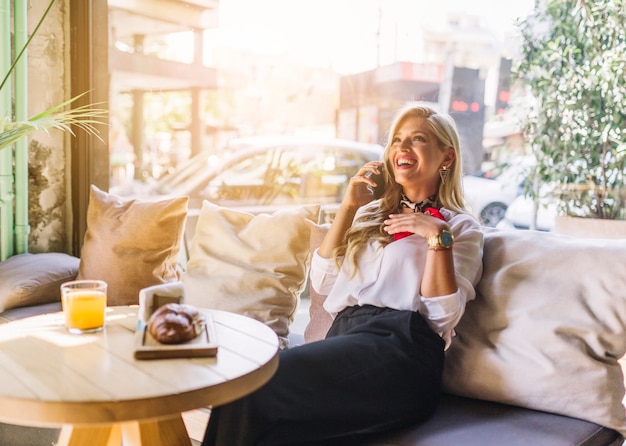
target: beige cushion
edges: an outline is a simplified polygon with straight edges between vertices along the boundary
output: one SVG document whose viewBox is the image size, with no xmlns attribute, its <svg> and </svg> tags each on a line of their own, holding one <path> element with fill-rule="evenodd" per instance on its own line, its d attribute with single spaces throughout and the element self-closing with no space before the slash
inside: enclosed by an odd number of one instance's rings
<svg viewBox="0 0 626 446">
<path fill-rule="evenodd" d="M 505 403 L 585 419 L 626 433 L 625 411 L 622 402 L 624 395 L 624 378 L 618 360 L 626 351 L 626 240 L 581 239 L 531 231 L 493 232 L 485 233 L 483 277 L 478 286 L 476 300 L 469 303 L 446 357 L 444 388 L 450 393 Z"/>
<path fill-rule="evenodd" d="M 77 275 L 80 259 L 63 253 L 42 253 L 38 254 L 22 253 L 0 262 L 0 312 L 13 308 L 30 306 L 60 301 L 60 285 L 64 282 L 74 279 Z"/>
<path fill-rule="evenodd" d="M 332 323 L 332 316 L 322 307 L 327 296 L 320 294 L 311 287 L 309 287 L 310 300 L 309 313 L 309 320 L 304 333 L 305 342 L 312 342 L 317 340 L 324 339 Z M 310 250 L 311 254 L 319 247 L 331 224 L 326 223 L 324 224 L 316 225 L 312 228 L 310 240 Z"/>
<path fill-rule="evenodd" d="M 305 286 L 309 263 L 309 244 L 311 228 L 317 221 L 319 213 L 319 205 L 286 208 L 271 214 L 253 215 L 245 212 L 226 208 L 204 201 L 199 215 L 191 245 L 186 271 L 183 275 L 186 302 L 196 306 L 230 311 L 252 317 L 267 324 L 281 337 L 284 345 L 299 302 L 299 297 Z"/>
<path fill-rule="evenodd" d="M 78 279 L 101 279 L 108 283 L 107 305 L 138 304 L 139 289 L 154 285 L 179 280 L 181 273 L 178 262 L 187 209 L 188 197 L 161 199 L 154 201 L 125 199 L 111 195 L 92 185 L 87 214 L 87 228 L 82 249 Z"/>
</svg>

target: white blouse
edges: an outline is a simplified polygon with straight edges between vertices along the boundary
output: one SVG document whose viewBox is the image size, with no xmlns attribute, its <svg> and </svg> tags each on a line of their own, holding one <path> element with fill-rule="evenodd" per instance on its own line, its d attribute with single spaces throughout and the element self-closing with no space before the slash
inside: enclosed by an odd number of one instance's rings
<svg viewBox="0 0 626 446">
<path fill-rule="evenodd" d="M 414 234 L 393 242 L 382 248 L 378 241 L 374 241 L 366 246 L 358 259 L 358 269 L 355 275 L 349 262 L 342 262 L 338 271 L 334 259 L 321 257 L 316 250 L 312 258 L 310 275 L 311 285 L 320 295 L 328 295 L 323 306 L 333 317 L 346 307 L 365 304 L 402 310 L 418 311 L 426 320 L 430 327 L 444 339 L 448 349 L 454 334 L 454 328 L 461 318 L 467 302 L 475 298 L 475 287 L 482 274 L 482 260 L 483 234 L 478 223 L 471 217 L 465 214 L 458 214 L 446 209 L 441 209 L 442 214 L 448 223 L 455 238 L 453 254 L 458 290 L 453 294 L 428 298 L 421 296 L 419 291 L 426 258 L 427 246 L 424 238 Z"/>
</svg>

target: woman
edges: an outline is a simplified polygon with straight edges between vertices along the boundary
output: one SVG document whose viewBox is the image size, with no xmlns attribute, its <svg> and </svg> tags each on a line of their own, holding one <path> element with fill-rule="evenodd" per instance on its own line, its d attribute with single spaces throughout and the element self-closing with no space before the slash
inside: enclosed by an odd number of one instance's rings
<svg viewBox="0 0 626 446">
<path fill-rule="evenodd" d="M 482 234 L 476 221 L 465 211 L 461 192 L 462 166 L 458 135 L 453 119 L 426 107 L 414 106 L 400 111 L 392 124 L 383 162 L 368 162 L 350 181 L 341 205 L 327 234 L 311 262 L 311 286 L 321 294 L 328 294 L 324 307 L 335 317 L 326 339 L 281 352 L 278 371 L 266 385 L 247 397 L 212 411 L 203 445 L 357 444 L 365 435 L 425 420 L 435 411 L 439 396 L 445 349 L 452 342 L 453 330 L 463 313 L 466 302 L 475 297 L 474 287 L 482 271 Z M 373 200 L 376 183 L 370 176 L 383 174 L 384 190 L 380 199 Z"/>
</svg>

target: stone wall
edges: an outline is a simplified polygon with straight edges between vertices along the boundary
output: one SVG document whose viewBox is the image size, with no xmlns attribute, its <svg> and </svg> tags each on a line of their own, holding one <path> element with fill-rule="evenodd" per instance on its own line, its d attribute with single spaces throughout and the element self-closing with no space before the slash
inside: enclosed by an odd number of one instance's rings
<svg viewBox="0 0 626 446">
<path fill-rule="evenodd" d="M 29 140 L 29 221 L 30 227 L 29 252 L 69 252 L 68 244 L 71 209 L 68 190 L 69 178 L 69 134 L 54 129 L 49 132 L 36 132 Z M 29 115 L 32 116 L 66 100 L 70 97 L 69 86 L 69 37 L 69 0 L 57 0 L 33 39 L 28 49 Z M 49 1 L 38 1 L 28 2 L 28 24 L 29 34 L 33 31 L 48 5 Z"/>
</svg>

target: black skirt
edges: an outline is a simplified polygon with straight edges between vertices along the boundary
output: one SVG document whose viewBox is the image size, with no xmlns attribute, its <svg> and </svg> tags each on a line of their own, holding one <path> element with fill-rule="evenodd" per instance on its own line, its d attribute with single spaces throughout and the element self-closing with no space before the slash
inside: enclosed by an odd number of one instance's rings
<svg viewBox="0 0 626 446">
<path fill-rule="evenodd" d="M 444 340 L 433 332 L 419 313 L 410 311 L 401 311 L 365 305 L 347 308 L 337 315 L 325 339 L 282 351 L 277 372 L 265 386 L 246 397 L 221 407 L 213 409 L 203 444 L 238 446 L 250 445 L 343 444 L 356 444 L 365 436 L 427 419 L 435 410 L 439 397 L 444 358 Z"/>
</svg>

